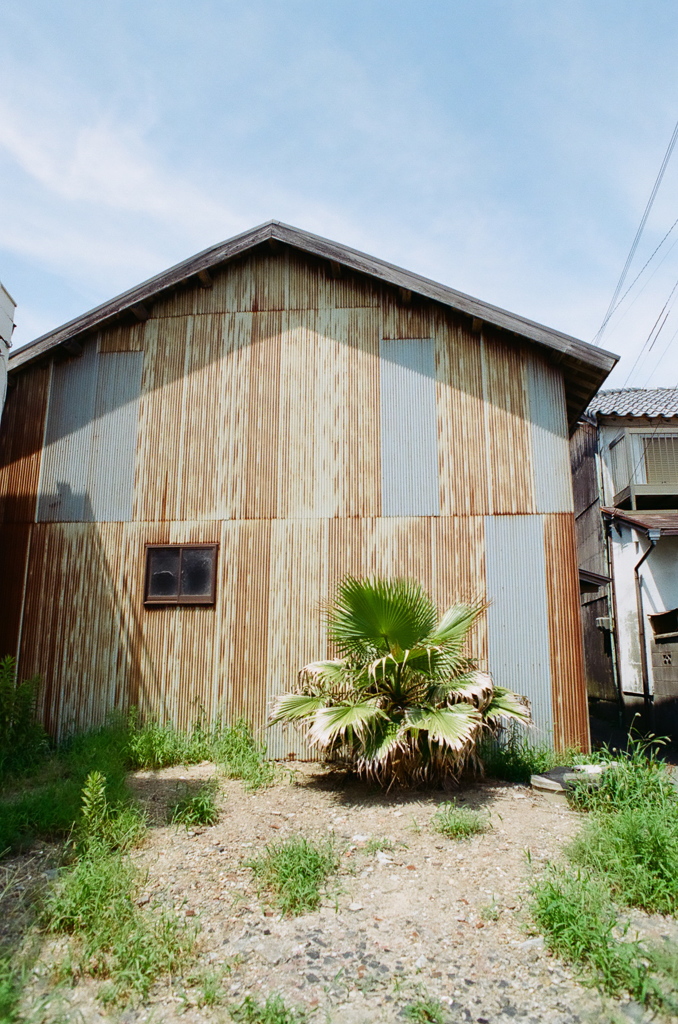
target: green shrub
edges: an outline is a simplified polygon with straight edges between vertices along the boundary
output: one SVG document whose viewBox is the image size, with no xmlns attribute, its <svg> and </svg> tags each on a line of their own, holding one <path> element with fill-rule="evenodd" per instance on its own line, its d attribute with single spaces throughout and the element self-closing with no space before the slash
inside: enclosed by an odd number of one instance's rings
<svg viewBox="0 0 678 1024">
<path fill-rule="evenodd" d="M 287 1008 L 279 995 L 274 995 L 267 998 L 265 1005 L 248 996 L 239 1004 L 230 1008 L 230 1015 L 237 1024 L 306 1024 L 308 1017 L 304 1010 Z"/>
<path fill-rule="evenodd" d="M 321 843 L 314 843 L 302 837 L 293 837 L 278 843 L 267 844 L 264 855 L 246 862 L 246 866 L 252 870 L 261 892 L 266 891 L 270 893 L 275 904 L 282 914 L 297 915 L 315 910 L 320 902 L 322 889 L 328 877 L 339 868 L 339 855 L 331 839 Z"/>
<path fill-rule="evenodd" d="M 678 793 L 673 784 L 669 767 L 658 756 L 659 749 L 664 741 L 650 738 L 630 738 L 628 752 L 615 752 L 615 756 L 600 777 L 599 785 L 592 785 L 585 779 L 576 783 L 570 797 L 571 805 L 579 810 L 609 812 L 614 812 L 627 808 L 641 808 L 650 804 L 663 807 L 678 806 Z"/>
<path fill-rule="evenodd" d="M 487 815 L 474 809 L 458 806 L 455 801 L 443 803 L 439 806 L 432 819 L 432 828 L 437 832 L 442 834 L 451 839 L 458 839 L 467 838 L 487 831 L 491 828 Z"/>
<path fill-rule="evenodd" d="M 168 809 L 168 819 L 171 824 L 179 824 L 188 827 L 205 825 L 210 826 L 216 824 L 219 816 L 215 802 L 216 785 L 213 781 L 199 787 L 197 791 L 189 786 L 184 785 L 183 791 L 179 797 Z"/>
<path fill-rule="evenodd" d="M 0 963 L 0 1024 L 18 1024 L 19 1020 L 18 1006 L 21 993 L 20 979 L 17 971 L 9 958 L 1 958 Z"/>
<path fill-rule="evenodd" d="M 18 682 L 15 658 L 7 656 L 0 660 L 0 778 L 11 773 L 20 773 L 35 767 L 46 759 L 49 750 L 48 739 L 44 729 L 36 722 L 36 707 L 41 679 L 37 676 Z"/>
</svg>

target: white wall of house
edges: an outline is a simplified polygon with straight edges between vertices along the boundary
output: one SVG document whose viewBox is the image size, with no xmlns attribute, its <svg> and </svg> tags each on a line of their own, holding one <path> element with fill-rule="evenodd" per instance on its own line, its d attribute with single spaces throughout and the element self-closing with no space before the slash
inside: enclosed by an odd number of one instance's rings
<svg viewBox="0 0 678 1024">
<path fill-rule="evenodd" d="M 611 529 L 611 547 L 612 569 L 615 582 L 619 668 L 623 693 L 643 695 L 640 647 L 640 636 L 634 567 L 651 544 L 646 534 L 624 524 L 614 524 Z M 654 692 L 652 661 L 653 634 L 648 616 L 678 608 L 678 537 L 669 536 L 660 538 L 639 570 L 642 591 L 648 675 L 650 692 Z"/>
</svg>

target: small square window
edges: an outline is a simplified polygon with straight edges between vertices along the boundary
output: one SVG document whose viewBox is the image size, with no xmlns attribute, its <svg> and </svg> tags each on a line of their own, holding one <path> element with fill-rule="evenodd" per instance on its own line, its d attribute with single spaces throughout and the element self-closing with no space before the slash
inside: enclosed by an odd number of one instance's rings
<svg viewBox="0 0 678 1024">
<path fill-rule="evenodd" d="M 216 578 L 217 545 L 211 544 L 194 545 L 146 546 L 145 604 L 213 604 L 215 600 Z"/>
</svg>

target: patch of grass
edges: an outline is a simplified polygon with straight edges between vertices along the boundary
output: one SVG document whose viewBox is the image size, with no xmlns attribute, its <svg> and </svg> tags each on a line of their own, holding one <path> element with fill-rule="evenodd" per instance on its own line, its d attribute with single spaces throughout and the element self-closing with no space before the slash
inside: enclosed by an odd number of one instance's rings
<svg viewBox="0 0 678 1024">
<path fill-rule="evenodd" d="M 531 911 L 552 952 L 582 966 L 597 985 L 610 996 L 618 996 L 628 991 L 638 1002 L 675 1011 L 674 998 L 662 983 L 663 968 L 659 956 L 638 942 L 625 940 L 628 924 L 620 927 L 617 909 L 612 901 L 605 880 L 594 875 L 551 865 L 543 877 L 533 885 Z"/>
<path fill-rule="evenodd" d="M 73 975 L 88 974 L 101 980 L 110 979 L 110 986 L 101 994 L 109 1001 L 131 996 L 145 999 L 155 978 L 164 973 L 176 974 L 189 961 L 196 935 L 168 911 L 139 910 L 135 902 L 142 877 L 125 852 L 139 838 L 143 827 L 138 818 L 135 825 L 129 808 L 111 808 L 106 801 L 104 776 L 94 771 L 87 779 L 83 794 L 83 810 L 75 841 L 76 859 L 73 867 L 65 872 L 46 897 L 41 917 L 43 928 L 52 933 L 73 936 L 73 946 L 62 970 Z"/>
<path fill-rule="evenodd" d="M 445 1024 L 445 1013 L 442 1005 L 438 1000 L 427 998 L 423 998 L 416 1001 L 405 1007 L 403 1013 L 404 1019 L 415 1024 Z"/>
<path fill-rule="evenodd" d="M 48 738 L 43 728 L 37 723 L 35 713 L 41 681 L 39 675 L 20 682 L 17 676 L 16 661 L 11 655 L 0 659 L 0 779 L 8 775 L 24 773 L 33 769 L 46 760 L 49 752 Z"/>
<path fill-rule="evenodd" d="M 242 780 L 248 788 L 254 790 L 271 784 L 275 779 L 275 765 L 266 758 L 266 746 L 255 739 L 251 726 L 246 719 L 240 718 L 232 725 L 217 724 L 208 728 L 200 719 L 186 732 L 177 729 L 171 724 L 161 724 L 151 721 L 141 724 L 133 711 L 130 716 L 128 726 L 129 734 L 125 749 L 128 765 L 133 768 L 156 769 L 180 764 L 189 765 L 212 760 L 221 767 L 227 777 Z"/>
<path fill-rule="evenodd" d="M 2 958 L 0 962 L 0 1024 L 18 1024 L 19 1018 L 19 1012 L 18 1007 L 21 994 L 21 987 L 19 974 L 9 958 Z"/>
<path fill-rule="evenodd" d="M 320 843 L 314 843 L 302 837 L 294 837 L 277 843 L 268 844 L 263 855 L 245 862 L 252 871 L 260 891 L 270 893 L 276 906 L 283 915 L 298 915 L 315 910 L 320 902 L 323 888 L 329 876 L 338 870 L 340 858 L 334 843 L 330 840 Z"/>
<path fill-rule="evenodd" d="M 464 839 L 487 831 L 491 828 L 487 815 L 482 812 L 470 808 L 458 806 L 453 800 L 440 805 L 432 818 L 432 828 L 436 831 L 451 839 Z"/>
<path fill-rule="evenodd" d="M 221 730 L 214 743 L 214 760 L 223 770 L 227 777 L 242 780 L 248 789 L 255 790 L 271 785 L 276 779 L 276 765 L 271 761 L 266 759 L 266 746 L 255 739 L 251 726 L 246 719 L 240 718 L 232 725 Z"/>
<path fill-rule="evenodd" d="M 570 803 L 575 809 L 585 811 L 616 812 L 626 808 L 640 808 L 648 804 L 665 807 L 678 806 L 678 793 L 673 784 L 669 767 L 657 755 L 665 741 L 650 737 L 630 739 L 628 751 L 616 753 L 614 759 L 609 758 L 609 765 L 600 777 L 599 785 L 592 785 L 584 779 L 576 784 L 570 795 Z"/>
<path fill-rule="evenodd" d="M 263 1004 L 248 996 L 239 1004 L 230 1008 L 229 1012 L 232 1019 L 237 1024 L 306 1024 L 308 1017 L 307 1013 L 300 1009 L 287 1007 L 279 995 L 268 996 Z"/>
<path fill-rule="evenodd" d="M 213 780 L 199 787 L 197 791 L 189 786 L 184 785 L 183 790 L 178 798 L 168 809 L 168 819 L 171 824 L 183 825 L 187 827 L 200 826 L 204 825 L 209 826 L 216 824 L 219 816 L 215 801 L 217 786 Z"/>
<path fill-rule="evenodd" d="M 496 738 L 487 738 L 478 745 L 478 757 L 488 777 L 516 783 L 529 784 L 531 775 L 543 773 L 561 765 L 571 765 L 583 763 L 596 763 L 606 757 L 605 751 L 601 754 L 583 755 L 579 749 L 573 747 L 563 751 L 555 751 L 547 744 L 532 744 L 523 736 L 516 732 Z"/>
</svg>

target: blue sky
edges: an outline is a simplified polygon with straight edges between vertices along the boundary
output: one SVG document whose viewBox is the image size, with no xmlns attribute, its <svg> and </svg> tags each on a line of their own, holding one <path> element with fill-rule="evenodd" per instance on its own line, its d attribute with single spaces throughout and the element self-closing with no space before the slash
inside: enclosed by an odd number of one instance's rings
<svg viewBox="0 0 678 1024">
<path fill-rule="evenodd" d="M 595 336 L 613 291 L 678 115 L 678 7 L 668 0 L 311 0 L 27 0 L 0 12 L 0 278 L 18 303 L 15 344 L 21 344 L 209 245 L 272 217 L 325 235 L 587 340 Z M 624 357 L 610 384 L 675 385 L 678 381 L 678 301 L 651 353 L 628 375 L 678 276 L 677 227 L 606 330 L 603 344 Z M 678 150 L 670 164 L 635 262 L 640 267 L 678 215 Z"/>
</svg>

